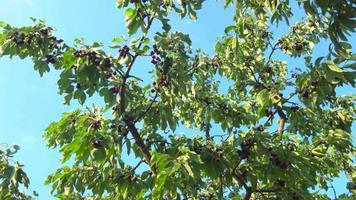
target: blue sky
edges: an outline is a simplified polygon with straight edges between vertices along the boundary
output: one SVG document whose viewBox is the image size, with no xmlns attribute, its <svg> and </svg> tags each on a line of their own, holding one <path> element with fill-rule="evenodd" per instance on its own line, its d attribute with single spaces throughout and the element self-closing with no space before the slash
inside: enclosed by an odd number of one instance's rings
<svg viewBox="0 0 356 200">
<path fill-rule="evenodd" d="M 45 143 L 41 138 L 44 130 L 50 122 L 58 120 L 62 113 L 80 107 L 74 103 L 69 107 L 62 104 L 64 98 L 57 94 L 57 88 L 56 84 L 58 73 L 53 71 L 41 78 L 33 69 L 33 65 L 29 59 L 21 60 L 17 58 L 11 60 L 3 57 L 0 61 L 0 142 L 6 142 L 10 144 L 17 144 L 21 146 L 17 159 L 25 165 L 25 169 L 31 180 L 31 189 L 40 192 L 40 199 L 54 199 L 49 194 L 49 187 L 42 185 L 45 177 L 59 167 L 59 161 L 60 155 L 54 150 L 47 149 Z M 21 26 L 31 24 L 29 17 L 45 19 L 48 25 L 56 28 L 56 35 L 62 38 L 69 44 L 76 38 L 84 37 L 87 43 L 98 41 L 110 46 L 112 38 L 126 34 L 124 23 L 123 11 L 116 8 L 114 0 L 107 1 L 89 0 L 0 0 L 0 21 L 5 21 L 13 25 Z M 198 47 L 212 53 L 215 40 L 224 33 L 224 28 L 232 23 L 231 12 L 224 12 L 222 4 L 209 0 L 205 5 L 203 11 L 199 13 L 197 22 L 192 22 L 188 20 L 181 20 L 176 16 L 172 16 L 173 28 L 180 31 L 190 33 L 194 48 Z M 338 193 L 344 192 L 345 178 L 340 178 L 334 184 Z M 291 68 L 301 64 L 300 60 L 293 60 L 287 59 Z M 287 30 L 284 25 L 279 25 L 277 32 L 279 36 Z M 322 53 L 326 46 L 322 44 L 316 51 Z M 301 14 L 297 14 L 293 21 L 299 18 Z M 134 72 L 139 73 L 142 69 L 138 68 Z M 156 24 L 153 28 L 159 28 L 160 24 Z M 98 100 L 93 98 L 92 102 Z"/>
</svg>

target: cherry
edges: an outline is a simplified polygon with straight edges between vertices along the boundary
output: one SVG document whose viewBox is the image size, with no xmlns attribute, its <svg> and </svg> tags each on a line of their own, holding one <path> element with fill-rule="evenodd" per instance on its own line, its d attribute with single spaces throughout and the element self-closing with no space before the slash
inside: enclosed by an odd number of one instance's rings
<svg viewBox="0 0 356 200">
<path fill-rule="evenodd" d="M 54 56 L 52 55 L 47 55 L 46 58 L 45 62 L 48 64 L 50 63 L 53 64 L 56 62 Z"/>
<path fill-rule="evenodd" d="M 77 50 L 72 54 L 76 57 L 81 57 L 85 56 L 84 52 L 81 50 Z"/>
<path fill-rule="evenodd" d="M 127 54 L 128 54 L 130 50 L 128 46 L 126 45 L 120 49 L 119 52 L 119 57 L 121 58 L 125 58 Z"/>
<path fill-rule="evenodd" d="M 23 33 L 19 33 L 15 32 L 15 36 L 14 36 L 13 40 L 17 45 L 21 45 L 24 44 L 25 34 Z"/>
<path fill-rule="evenodd" d="M 41 28 L 39 31 L 40 33 L 44 35 L 48 35 L 49 30 L 47 29 L 49 28 Z"/>
<path fill-rule="evenodd" d="M 119 93 L 119 88 L 117 87 L 113 87 L 108 90 L 114 94 L 114 95 Z"/>
<path fill-rule="evenodd" d="M 120 111 L 120 107 L 117 105 L 112 108 L 113 112 L 119 112 Z"/>
<path fill-rule="evenodd" d="M 279 187 L 284 187 L 285 185 L 285 181 L 280 179 L 279 178 L 276 182 Z"/>
<path fill-rule="evenodd" d="M 162 141 L 162 143 L 161 141 L 159 145 L 162 147 L 165 147 L 166 144 L 165 141 Z"/>
<path fill-rule="evenodd" d="M 266 109 L 265 111 L 265 115 L 268 117 L 273 115 L 273 113 L 272 109 Z"/>
<path fill-rule="evenodd" d="M 299 107 L 297 106 L 292 106 L 291 109 L 294 113 L 295 112 L 299 110 Z"/>
<path fill-rule="evenodd" d="M 97 130 L 101 128 L 101 125 L 99 121 L 96 121 L 92 123 L 91 127 L 95 130 Z"/>
<path fill-rule="evenodd" d="M 130 180 L 133 182 L 136 182 L 138 180 L 137 176 L 132 176 Z"/>
<path fill-rule="evenodd" d="M 262 88 L 261 87 L 259 84 L 254 84 L 253 87 L 254 90 L 258 90 Z"/>
<path fill-rule="evenodd" d="M 158 63 L 156 60 L 152 60 L 151 63 L 155 65 Z"/>
<path fill-rule="evenodd" d="M 311 83 L 311 85 L 315 87 L 316 86 L 317 86 L 319 82 L 317 81 L 319 80 L 313 80 Z"/>
<path fill-rule="evenodd" d="M 155 65 L 161 61 L 161 59 L 157 54 L 157 49 L 155 49 L 155 50 L 150 52 L 151 58 L 152 58 L 151 63 L 153 63 Z"/>
<path fill-rule="evenodd" d="M 307 98 L 309 98 L 309 94 L 308 91 L 304 91 L 302 94 L 302 97 Z"/>
<path fill-rule="evenodd" d="M 110 127 L 110 129 L 117 129 L 117 125 L 115 124 L 111 124 Z"/>
<path fill-rule="evenodd" d="M 97 66 L 100 65 L 101 60 L 100 59 L 97 53 L 95 52 L 89 52 L 87 55 L 89 56 L 89 60 L 95 65 Z"/>
<path fill-rule="evenodd" d="M 279 169 L 286 170 L 288 168 L 289 164 L 287 161 L 280 161 L 279 167 L 281 168 Z"/>
<path fill-rule="evenodd" d="M 33 40 L 33 35 L 31 32 L 30 35 L 29 33 L 25 39 L 25 43 L 28 45 L 32 45 L 31 44 Z"/>
<path fill-rule="evenodd" d="M 241 159 L 245 159 L 249 157 L 250 154 L 248 150 L 246 150 L 242 149 L 244 150 L 238 150 L 237 152 Z"/>
<path fill-rule="evenodd" d="M 263 31 L 261 35 L 262 38 L 264 39 L 268 37 L 269 35 L 270 34 L 266 31 Z"/>
<path fill-rule="evenodd" d="M 264 131 L 264 126 L 262 125 L 260 125 L 256 127 L 256 130 L 261 132 Z"/>
<path fill-rule="evenodd" d="M 298 42 L 294 45 L 294 49 L 297 51 L 301 51 L 303 48 L 303 44 L 302 44 Z"/>
<path fill-rule="evenodd" d="M 293 192 L 292 195 L 292 200 L 299 200 L 300 199 L 299 195 L 295 192 Z"/>
<path fill-rule="evenodd" d="M 102 147 L 102 139 L 98 138 L 95 138 L 92 142 L 92 146 L 93 144 L 94 148 L 98 148 Z"/>
<path fill-rule="evenodd" d="M 112 64 L 110 58 L 105 58 L 104 60 L 103 58 L 101 65 L 105 67 L 110 67 Z"/>
<path fill-rule="evenodd" d="M 272 159 L 276 159 L 277 158 L 277 154 L 273 152 L 270 153 L 270 158 Z"/>
<path fill-rule="evenodd" d="M 54 36 L 49 36 L 48 39 L 52 41 L 56 41 L 58 39 Z"/>
<path fill-rule="evenodd" d="M 283 40 L 281 39 L 279 39 L 276 44 L 277 45 L 279 45 L 283 43 Z"/>
<path fill-rule="evenodd" d="M 163 76 L 160 77 L 158 81 L 158 85 L 163 86 L 167 86 L 169 82 L 167 77 L 163 75 Z"/>
</svg>

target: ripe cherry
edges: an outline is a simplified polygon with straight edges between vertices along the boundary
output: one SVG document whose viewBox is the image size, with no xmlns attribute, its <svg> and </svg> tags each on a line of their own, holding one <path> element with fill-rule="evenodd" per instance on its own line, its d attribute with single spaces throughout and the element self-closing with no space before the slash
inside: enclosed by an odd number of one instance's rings
<svg viewBox="0 0 356 200">
<path fill-rule="evenodd" d="M 115 95 L 119 93 L 119 88 L 117 87 L 113 87 L 109 89 L 110 92 Z"/>
<path fill-rule="evenodd" d="M 98 148 L 102 147 L 102 139 L 98 138 L 95 138 L 92 142 L 92 146 L 93 144 L 94 148 Z"/>
<path fill-rule="evenodd" d="M 299 110 L 299 107 L 297 106 L 292 106 L 291 109 L 294 113 L 295 112 Z"/>
<path fill-rule="evenodd" d="M 46 58 L 45 62 L 48 64 L 50 63 L 53 64 L 56 62 L 54 56 L 52 55 L 47 55 Z"/>
<path fill-rule="evenodd" d="M 303 44 L 302 44 L 298 42 L 294 45 L 294 49 L 297 51 L 301 51 L 303 48 Z"/>
</svg>

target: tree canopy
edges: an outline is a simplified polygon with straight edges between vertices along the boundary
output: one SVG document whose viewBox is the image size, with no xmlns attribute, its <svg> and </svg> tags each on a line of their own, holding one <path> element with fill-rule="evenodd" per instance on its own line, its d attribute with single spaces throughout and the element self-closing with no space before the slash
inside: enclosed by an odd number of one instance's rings
<svg viewBox="0 0 356 200">
<path fill-rule="evenodd" d="M 172 13 L 198 21 L 197 11 L 204 8 L 204 0 L 117 0 L 117 7 L 124 12 L 128 38 L 118 37 L 113 39 L 112 49 L 117 49 L 117 55 L 107 53 L 100 42 L 89 44 L 77 38 L 72 47 L 54 35 L 54 30 L 43 21 L 34 19 L 31 26 L 17 27 L 0 21 L 0 56 L 31 58 L 35 69 L 41 76 L 53 69 L 59 71 L 58 89 L 66 105 L 75 100 L 83 105 L 87 99 L 97 95 L 103 99 L 105 106 L 95 105 L 64 113 L 58 121 L 50 123 L 43 136 L 50 148 L 57 148 L 62 155 L 60 168 L 48 176 L 45 183 L 51 185 L 53 195 L 60 199 L 253 199 L 332 199 L 319 190 L 328 190 L 333 179 L 343 173 L 347 174 L 349 194 L 340 195 L 338 199 L 350 199 L 355 197 L 356 186 L 353 159 L 355 151 L 352 141 L 352 124 L 355 119 L 355 104 L 356 96 L 337 93 L 338 88 L 348 87 L 354 89 L 356 77 L 356 56 L 349 41 L 356 27 L 356 9 L 354 0 L 298 0 L 299 8 L 291 8 L 289 0 L 229 0 L 221 1 L 226 8 L 233 9 L 233 24 L 225 28 L 225 34 L 216 41 L 214 54 L 210 55 L 203 50 L 195 48 L 188 34 L 171 30 L 170 17 Z M 37 199 L 38 193 L 30 195 L 22 190 L 29 185 L 29 180 L 20 163 L 11 159 L 20 147 L 14 146 L 0 149 L 0 199 Z M 276 51 L 293 58 L 304 58 L 306 64 L 299 68 L 293 68 L 284 60 L 276 55 Z M 134 67 L 150 67 L 150 82 L 146 83 L 139 74 L 131 73 Z M 315 57 L 314 49 L 323 40 L 330 44 L 323 57 Z M 290 27 L 282 37 L 275 36 L 276 24 L 285 23 Z M 295 12 L 304 12 L 304 17 L 293 25 L 289 21 Z M 191 134 L 179 135 L 175 130 L 183 126 L 191 129 Z M 129 165 L 127 161 L 128 155 L 137 159 L 137 165 Z M 152 32 L 153 23 L 161 23 L 161 29 Z M 139 59 L 147 61 L 147 66 L 138 66 Z M 226 92 L 219 89 L 222 84 L 228 85 Z M 222 131 L 215 133 L 211 127 L 219 127 Z"/>
</svg>

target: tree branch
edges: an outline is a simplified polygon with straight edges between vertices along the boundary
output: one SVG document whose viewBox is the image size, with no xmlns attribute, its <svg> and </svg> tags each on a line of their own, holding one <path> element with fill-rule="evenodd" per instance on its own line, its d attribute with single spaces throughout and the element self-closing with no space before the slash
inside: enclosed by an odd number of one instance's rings
<svg viewBox="0 0 356 200">
<path fill-rule="evenodd" d="M 150 153 L 148 148 L 144 143 L 144 142 L 139 133 L 137 129 L 133 123 L 128 120 L 125 120 L 126 123 L 130 132 L 135 140 L 135 141 L 138 146 L 138 147 L 143 154 L 146 162 L 149 163 L 150 163 L 151 159 L 151 153 Z"/>
<path fill-rule="evenodd" d="M 134 172 L 141 164 L 145 162 L 145 160 L 141 160 L 135 165 L 137 166 L 133 167 L 131 171 Z"/>
<path fill-rule="evenodd" d="M 147 108 L 140 116 L 135 119 L 135 122 L 137 122 L 147 114 L 151 109 L 153 105 L 153 104 L 156 100 L 158 96 L 158 92 L 157 91 L 153 99 L 150 104 Z"/>
<path fill-rule="evenodd" d="M 208 122 L 206 122 L 205 127 L 205 136 L 207 140 L 211 140 L 212 139 L 210 135 L 210 123 Z"/>
<path fill-rule="evenodd" d="M 280 118 L 278 122 L 278 129 L 277 131 L 280 136 L 281 137 L 283 133 L 286 119 L 287 119 L 285 113 L 280 109 L 278 109 L 277 112 Z"/>
<path fill-rule="evenodd" d="M 129 75 L 134 63 L 139 55 L 138 53 L 135 53 L 135 56 L 134 54 L 132 60 L 129 64 L 125 73 L 122 78 L 122 81 L 119 88 L 120 88 L 119 95 L 120 93 L 120 99 L 119 106 L 121 114 L 125 112 L 125 94 L 126 80 L 131 76 Z M 137 49 L 141 49 L 140 48 L 144 42 L 145 38 L 146 38 L 147 32 L 144 32 L 140 39 L 140 40 L 138 44 Z M 154 18 L 153 15 L 155 14 L 152 14 L 148 19 L 147 29 L 146 30 L 148 31 L 152 24 Z"/>
<path fill-rule="evenodd" d="M 143 154 L 146 162 L 149 164 L 151 160 L 151 155 L 149 151 L 149 149 L 145 144 L 137 129 L 134 124 L 133 120 L 127 117 L 128 116 L 123 116 L 125 123 L 126 123 L 129 130 L 135 140 L 135 142 L 138 146 L 138 147 Z M 139 53 L 135 53 L 133 56 L 132 60 L 129 64 L 125 73 L 122 78 L 122 82 L 120 83 L 119 92 L 120 98 L 119 103 L 119 107 L 120 112 L 121 116 L 125 111 L 125 93 L 126 81 L 130 76 L 130 72 L 136 60 L 139 55 Z M 154 18 L 154 12 L 152 15 L 148 16 L 148 22 L 146 30 L 141 37 L 141 38 L 138 44 L 137 49 L 140 49 L 143 44 L 147 34 L 147 32 L 151 26 Z M 151 169 L 152 173 L 155 174 L 155 169 Z"/>
</svg>

